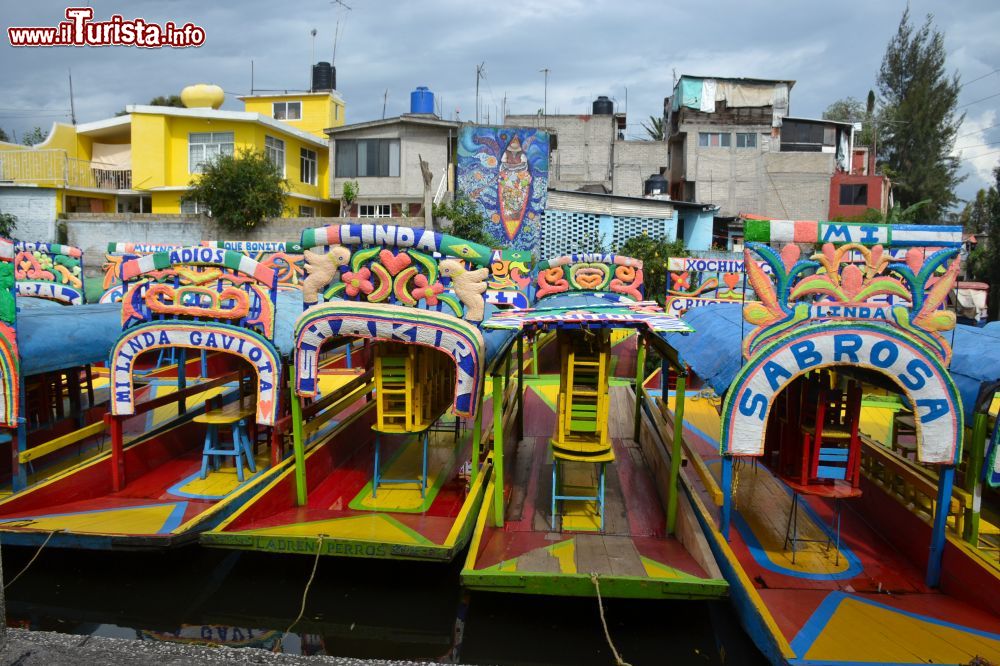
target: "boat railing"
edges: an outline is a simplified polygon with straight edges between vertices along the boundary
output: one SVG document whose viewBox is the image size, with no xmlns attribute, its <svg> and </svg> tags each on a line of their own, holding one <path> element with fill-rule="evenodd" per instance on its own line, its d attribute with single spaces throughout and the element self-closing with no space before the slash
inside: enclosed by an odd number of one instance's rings
<svg viewBox="0 0 1000 666">
<path fill-rule="evenodd" d="M 110 431 L 112 419 L 107 414 L 104 419 L 41 443 L 18 453 L 17 460 L 20 465 L 30 464 L 39 459 L 58 452 L 92 438 L 105 435 Z M 183 417 L 187 411 L 186 405 L 188 399 L 215 388 L 240 381 L 244 373 L 235 371 L 211 380 L 188 386 L 177 391 L 136 404 L 135 413 L 130 418 L 139 416 L 154 409 L 177 403 L 179 417 Z"/>
<path fill-rule="evenodd" d="M 866 436 L 861 435 L 862 447 L 861 469 L 865 476 L 925 521 L 930 522 L 933 517 L 938 494 L 938 480 L 931 471 L 918 465 Z M 973 508 L 972 494 L 954 485 L 949 506 L 947 529 L 956 537 L 963 538 L 966 516 Z"/>
</svg>

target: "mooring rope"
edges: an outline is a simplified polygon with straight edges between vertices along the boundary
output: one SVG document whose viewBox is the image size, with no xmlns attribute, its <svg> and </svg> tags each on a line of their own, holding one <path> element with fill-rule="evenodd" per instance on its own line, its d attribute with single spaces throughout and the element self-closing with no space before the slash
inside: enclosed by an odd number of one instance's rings
<svg viewBox="0 0 1000 666">
<path fill-rule="evenodd" d="M 323 540 L 325 535 L 320 534 L 318 539 L 317 550 L 310 576 L 304 589 L 301 601 L 299 613 L 275 644 L 274 652 L 282 652 L 284 634 L 289 634 L 302 618 L 306 609 L 307 598 L 317 570 L 319 560 L 321 555 Z"/>
<path fill-rule="evenodd" d="M 602 599 L 600 589 L 599 577 L 597 573 L 591 572 L 590 576 L 591 580 L 594 585 L 598 602 L 599 612 L 601 622 L 607 643 L 611 650 L 615 660 L 616 666 L 632 666 L 629 663 L 624 661 L 617 650 L 609 632 L 605 617 Z"/>
<path fill-rule="evenodd" d="M 55 534 L 62 530 L 55 530 L 50 532 L 44 541 L 37 550 L 34 555 L 18 574 L 15 575 L 9 582 L 4 585 L 4 590 L 8 589 L 20 577 L 25 573 L 38 557 L 44 548 Z"/>
</svg>

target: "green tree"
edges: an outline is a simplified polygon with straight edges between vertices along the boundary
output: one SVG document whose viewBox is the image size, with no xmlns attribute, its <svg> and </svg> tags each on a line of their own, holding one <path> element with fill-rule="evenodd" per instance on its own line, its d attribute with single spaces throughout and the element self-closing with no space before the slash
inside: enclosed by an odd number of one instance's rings
<svg viewBox="0 0 1000 666">
<path fill-rule="evenodd" d="M 0 129 L 0 141 L 6 142 L 10 142 L 10 137 L 1 127 Z"/>
<path fill-rule="evenodd" d="M 944 34 L 933 28 L 933 17 L 929 14 L 920 28 L 912 26 L 908 9 L 903 13 L 896 33 L 888 43 L 877 79 L 884 106 L 879 125 L 880 152 L 884 157 L 884 170 L 893 180 L 895 197 L 904 208 L 925 198 L 931 201 L 922 212 L 924 220 L 937 221 L 956 200 L 954 188 L 963 179 L 958 176 L 959 160 L 951 155 L 957 132 L 965 115 L 957 115 L 957 103 L 960 86 L 957 73 L 948 78 L 945 71 Z"/>
<path fill-rule="evenodd" d="M 503 243 L 485 230 L 486 217 L 474 202 L 463 196 L 459 196 L 452 201 L 434 204 L 432 211 L 433 218 L 445 218 L 451 221 L 453 225 L 446 231 L 451 235 L 495 249 L 503 247 Z"/>
<path fill-rule="evenodd" d="M 189 189 L 182 197 L 183 202 L 197 202 L 210 210 L 212 216 L 221 228 L 228 231 L 247 231 L 255 228 L 267 218 L 280 216 L 285 208 L 285 196 L 288 190 L 288 185 L 279 168 L 271 162 L 263 151 L 242 150 L 236 155 L 222 155 L 204 166 L 202 174 L 191 180 Z"/>
<path fill-rule="evenodd" d="M 150 106 L 157 106 L 178 107 L 182 108 L 185 106 L 179 95 L 171 95 L 167 96 L 158 96 L 151 99 L 149 103 Z"/>
<path fill-rule="evenodd" d="M 45 141 L 48 135 L 40 127 L 36 126 L 22 137 L 22 144 L 28 146 L 33 146 L 41 143 Z"/>
<path fill-rule="evenodd" d="M 13 214 L 9 213 L 0 212 L 0 238 L 12 239 L 14 233 L 17 221 L 17 217 Z"/>
<path fill-rule="evenodd" d="M 154 106 L 163 106 L 184 108 L 185 106 L 179 95 L 161 96 L 163 95 L 152 98 L 147 105 Z M 129 112 L 123 109 L 116 113 L 116 117 L 125 115 Z"/>
<path fill-rule="evenodd" d="M 663 237 L 652 236 L 645 234 L 632 237 L 626 241 L 615 251 L 619 254 L 642 260 L 645 293 L 645 297 L 664 306 L 666 297 L 667 261 L 668 257 L 681 257 L 689 255 L 681 240 L 670 241 Z"/>
<path fill-rule="evenodd" d="M 664 117 L 649 116 L 649 123 L 641 123 L 641 125 L 648 135 L 650 140 L 659 141 L 665 140 L 665 132 Z"/>
<path fill-rule="evenodd" d="M 871 146 L 875 122 L 874 94 L 870 92 L 870 101 L 868 105 L 852 97 L 848 97 L 837 100 L 830 104 L 822 115 L 823 119 L 862 124 L 862 130 L 855 134 L 855 145 L 862 146 Z"/>
<path fill-rule="evenodd" d="M 994 171 L 995 184 L 985 191 L 981 190 L 975 201 L 969 204 L 973 209 L 966 208 L 971 219 L 974 215 L 978 218 L 975 223 L 980 225 L 977 230 L 977 247 L 970 255 L 968 262 L 969 271 L 974 278 L 989 284 L 988 309 L 990 320 L 996 320 L 1000 314 L 1000 165 Z"/>
<path fill-rule="evenodd" d="M 348 213 L 353 203 L 357 198 L 359 191 L 359 186 L 357 181 L 345 181 L 343 185 L 341 203 L 341 215 L 344 216 L 345 211 Z"/>
<path fill-rule="evenodd" d="M 987 189 L 979 189 L 974 199 L 966 204 L 955 222 L 961 225 L 966 233 L 977 234 L 985 233 L 989 225 L 990 213 L 993 198 L 997 196 L 996 188 L 991 187 Z"/>
</svg>

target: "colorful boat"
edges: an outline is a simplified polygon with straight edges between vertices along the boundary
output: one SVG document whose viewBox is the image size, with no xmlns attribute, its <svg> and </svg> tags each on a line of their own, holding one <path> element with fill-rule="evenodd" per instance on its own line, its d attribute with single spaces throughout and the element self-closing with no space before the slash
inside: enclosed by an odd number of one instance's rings
<svg viewBox="0 0 1000 666">
<path fill-rule="evenodd" d="M 118 275 L 126 287 L 122 304 L 98 307 L 120 310 L 119 325 L 108 363 L 111 373 L 111 412 L 106 419 L 111 451 L 0 502 L 0 532 L 4 543 L 96 548 L 161 548 L 196 540 L 198 531 L 211 527 L 268 481 L 282 464 L 281 438 L 274 426 L 279 425 L 280 383 L 284 366 L 273 339 L 290 333 L 290 319 L 276 315 L 277 279 L 276 272 L 239 253 L 216 248 L 190 246 L 122 261 Z M 143 355 L 170 348 L 209 351 L 208 375 L 188 385 L 189 371 L 200 366 L 197 359 L 184 358 L 174 368 L 176 390 L 145 400 L 136 379 Z M 128 431 L 149 426 L 148 413 L 169 412 L 155 429 L 127 443 Z"/>
<path fill-rule="evenodd" d="M 498 412 L 494 414 L 492 444 L 493 472 L 462 574 L 463 584 L 470 589 L 534 594 L 636 598 L 710 599 L 725 595 L 727 586 L 714 562 L 688 499 L 678 494 L 679 465 L 669 466 L 666 451 L 678 439 L 638 426 L 651 417 L 642 411 L 627 380 L 615 380 L 611 371 L 613 333 L 630 332 L 638 342 L 636 373 L 641 384 L 647 348 L 658 354 L 665 364 L 675 363 L 675 355 L 663 337 L 666 333 L 692 330 L 678 318 L 667 315 L 653 302 L 642 301 L 642 262 L 619 255 L 565 256 L 540 264 L 534 309 L 499 313 L 483 324 L 486 329 L 512 330 L 519 336 L 513 363 L 520 366 L 522 343 L 548 331 L 558 356 L 557 374 L 541 374 L 515 386 L 524 410 L 510 427 Z M 512 387 L 496 380 L 492 385 L 494 404 Z"/>
<path fill-rule="evenodd" d="M 67 305 L 79 305 L 86 302 L 83 284 L 83 260 L 81 248 L 52 243 L 15 241 L 14 246 L 15 255 L 14 262 L 17 284 L 17 296 L 24 298 L 39 298 Z"/>
<path fill-rule="evenodd" d="M 683 409 L 684 382 L 664 401 L 647 393 L 646 404 L 660 412 L 664 427 L 683 421 L 685 468 L 681 476 L 715 556 L 731 587 L 731 597 L 745 629 L 770 662 L 793 664 L 824 663 L 995 663 L 1000 657 L 1000 570 L 969 542 L 970 515 L 979 511 L 975 490 L 982 459 L 982 435 L 976 435 L 971 457 L 961 455 L 968 422 L 985 424 L 980 400 L 962 402 L 1000 379 L 975 378 L 963 392 L 952 377 L 962 336 L 952 312 L 940 308 L 957 276 L 960 227 L 754 221 L 747 226 L 748 243 L 745 266 L 758 301 L 740 305 L 706 305 L 690 311 L 685 318 L 698 332 L 687 338 L 671 336 L 671 342 L 702 385 Z M 807 259 L 793 242 L 822 248 Z M 892 262 L 889 250 L 904 250 L 904 260 Z M 955 484 L 956 468 L 962 465 L 963 484 Z M 774 250 L 763 242 L 790 244 Z"/>
<path fill-rule="evenodd" d="M 208 546 L 376 558 L 449 560 L 466 544 L 490 474 L 481 439 L 484 374 L 500 375 L 494 361 L 510 343 L 510 333 L 480 331 L 478 324 L 489 305 L 485 296 L 490 263 L 511 268 L 502 253 L 450 236 L 404 226 L 344 225 L 304 231 L 303 239 L 307 276 L 303 281 L 304 310 L 295 325 L 292 415 L 296 462 L 242 509 L 201 537 Z M 318 396 L 316 369 L 325 350 L 352 339 L 365 342 L 352 382 L 338 391 Z M 336 418 L 342 429 L 306 452 L 302 440 Z"/>
</svg>

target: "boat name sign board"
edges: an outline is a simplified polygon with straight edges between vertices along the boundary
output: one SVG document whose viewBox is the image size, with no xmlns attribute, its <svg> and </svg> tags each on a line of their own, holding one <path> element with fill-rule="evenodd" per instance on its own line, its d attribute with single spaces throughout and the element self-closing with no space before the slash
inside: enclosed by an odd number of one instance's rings
<svg viewBox="0 0 1000 666">
<path fill-rule="evenodd" d="M 723 419 L 732 419 L 725 444 L 727 453 L 735 455 L 759 455 L 763 453 L 765 427 L 769 410 L 778 392 L 794 379 L 810 370 L 834 366 L 853 366 L 875 370 L 893 379 L 914 406 L 921 449 L 919 459 L 924 462 L 951 464 L 956 454 L 956 443 L 961 439 L 962 415 L 955 387 L 938 359 L 915 343 L 889 329 L 859 323 L 854 325 L 832 324 L 810 327 L 777 341 L 751 359 L 733 382 L 738 391 L 728 403 L 729 413 Z"/>
<path fill-rule="evenodd" d="M 169 324 L 155 321 L 128 329 L 118 341 L 112 350 L 110 359 L 114 383 L 113 415 L 134 415 L 135 396 L 132 378 L 134 360 L 143 353 L 153 349 L 177 347 L 228 352 L 246 359 L 254 369 L 258 380 L 257 403 L 257 424 L 274 425 L 277 408 L 276 389 L 280 367 L 276 352 L 270 343 L 254 331 L 210 322 L 193 322 L 182 324 Z"/>
</svg>

